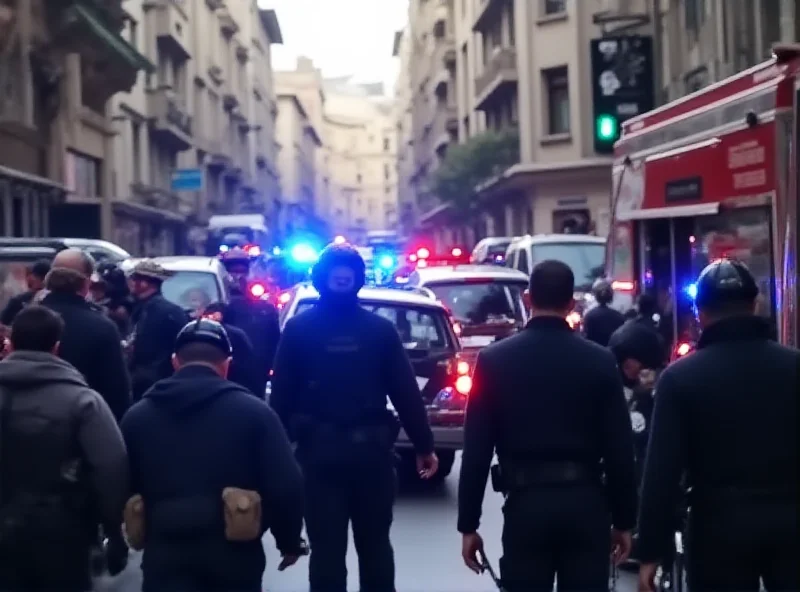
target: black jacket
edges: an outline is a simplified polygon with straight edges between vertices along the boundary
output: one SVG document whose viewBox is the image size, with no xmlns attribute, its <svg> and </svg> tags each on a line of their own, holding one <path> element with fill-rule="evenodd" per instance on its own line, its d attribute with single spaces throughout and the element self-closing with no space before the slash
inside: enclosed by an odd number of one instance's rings
<svg viewBox="0 0 800 592">
<path fill-rule="evenodd" d="M 7 326 L 10 326 L 16 316 L 25 306 L 29 305 L 36 293 L 31 291 L 26 291 L 10 298 L 7 303 L 6 306 L 0 314 L 0 324 Z"/>
<path fill-rule="evenodd" d="M 302 476 L 283 428 L 273 411 L 243 388 L 220 377 L 210 368 L 200 365 L 190 365 L 154 385 L 126 414 L 121 427 L 129 453 L 132 491 L 142 494 L 148 512 L 146 525 L 147 539 L 143 560 L 144 576 L 148 580 L 148 570 L 185 569 L 194 574 L 208 573 L 219 590 L 249 589 L 261 581 L 265 560 L 261 539 L 250 543 L 230 543 L 225 539 L 221 494 L 224 487 L 237 487 L 256 491 L 262 496 L 264 528 L 272 531 L 279 550 L 288 553 L 297 552 L 301 534 L 304 502 Z"/>
<path fill-rule="evenodd" d="M 576 462 L 598 471 L 603 461 L 613 526 L 625 531 L 634 527 L 636 512 L 636 488 L 631 423 L 616 363 L 610 352 L 574 333 L 564 319 L 548 317 L 533 318 L 520 333 L 483 349 L 479 354 L 473 376 L 473 387 L 467 403 L 464 445 L 459 486 L 458 530 L 470 534 L 478 529 L 486 483 L 494 452 L 501 463 Z"/>
<path fill-rule="evenodd" d="M 263 367 L 256 359 L 252 345 L 246 333 L 238 327 L 225 323 L 224 326 L 231 342 L 233 353 L 228 375 L 229 380 L 246 388 L 259 398 L 264 399 L 265 395 L 265 385 L 262 379 Z"/>
<path fill-rule="evenodd" d="M 350 309 L 334 308 L 321 302 L 313 308 L 289 320 L 284 329 L 276 357 L 270 402 L 287 428 L 291 427 L 293 417 L 299 415 L 309 416 L 326 423 L 349 426 L 354 426 L 385 413 L 388 395 L 410 440 L 419 453 L 433 452 L 433 436 L 413 369 L 397 332 L 391 322 L 355 305 Z"/>
<path fill-rule="evenodd" d="M 604 347 L 608 346 L 609 340 L 612 334 L 625 323 L 624 315 L 618 311 L 605 305 L 599 305 L 587 312 L 583 319 L 583 333 L 586 338 Z"/>
<path fill-rule="evenodd" d="M 60 357 L 70 363 L 84 375 L 90 388 L 98 392 L 108 404 L 117 420 L 121 419 L 131 402 L 131 387 L 129 374 L 125 362 L 119 333 L 114 323 L 79 295 L 51 291 L 42 301 L 43 305 L 60 314 L 63 319 L 65 327 L 59 350 Z"/>
<path fill-rule="evenodd" d="M 261 392 L 265 391 L 270 371 L 273 367 L 275 355 L 280 337 L 279 316 L 277 310 L 271 303 L 264 301 L 254 301 L 243 296 L 235 296 L 229 304 L 225 313 L 226 323 L 233 325 L 242 329 L 250 340 L 256 362 L 261 369 L 258 375 L 260 382 L 256 389 Z"/>
<path fill-rule="evenodd" d="M 717 322 L 703 331 L 697 351 L 677 361 L 665 370 L 657 383 L 650 439 L 645 467 L 639 522 L 640 559 L 647 562 L 656 561 L 664 556 L 666 543 L 671 539 L 674 513 L 680 502 L 678 485 L 684 472 L 692 491 L 692 499 L 706 500 L 712 505 L 737 490 L 745 500 L 750 493 L 788 499 L 796 504 L 800 469 L 800 450 L 798 446 L 798 393 L 800 389 L 800 351 L 782 346 L 770 340 L 771 329 L 766 321 L 757 317 L 739 317 Z M 696 518 L 709 504 L 705 503 L 692 510 Z"/>
<path fill-rule="evenodd" d="M 161 294 L 156 294 L 147 299 L 136 303 L 131 319 L 134 335 L 130 365 L 134 400 L 138 400 L 156 381 L 172 375 L 173 371 L 171 360 L 177 335 L 190 319 L 182 308 L 165 299 Z"/>
</svg>

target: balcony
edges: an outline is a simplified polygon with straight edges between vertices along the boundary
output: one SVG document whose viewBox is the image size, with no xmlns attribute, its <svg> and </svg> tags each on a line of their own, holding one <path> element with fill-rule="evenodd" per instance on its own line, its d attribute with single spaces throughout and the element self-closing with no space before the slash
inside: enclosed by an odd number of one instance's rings
<svg viewBox="0 0 800 592">
<path fill-rule="evenodd" d="M 148 108 L 150 117 L 153 123 L 153 133 L 168 145 L 175 152 L 189 149 L 192 145 L 192 118 L 188 113 L 186 108 L 170 88 L 166 88 L 148 90 Z"/>
<path fill-rule="evenodd" d="M 132 196 L 135 203 L 150 207 L 173 212 L 177 210 L 180 202 L 179 197 L 175 194 L 164 189 L 142 183 L 136 182 L 131 185 Z"/>
<path fill-rule="evenodd" d="M 518 78 L 516 49 L 511 47 L 500 48 L 496 47 L 486 65 L 483 73 L 476 78 L 475 84 L 476 106 L 477 110 L 483 110 L 497 100 L 511 93 L 516 93 Z"/>
<path fill-rule="evenodd" d="M 456 49 L 453 47 L 448 47 L 443 50 L 442 56 L 442 60 L 446 68 L 450 69 L 456 67 L 457 57 Z"/>
<path fill-rule="evenodd" d="M 433 89 L 437 97 L 446 97 L 448 92 L 448 86 L 451 81 L 451 75 L 449 71 L 443 68 L 440 68 L 433 77 Z"/>
<path fill-rule="evenodd" d="M 221 31 L 225 37 L 230 38 L 238 32 L 240 28 L 227 8 L 223 8 L 218 13 Z"/>
<path fill-rule="evenodd" d="M 190 44 L 190 39 L 188 39 L 189 22 L 183 4 L 177 0 L 146 0 L 143 6 L 151 27 L 155 30 L 157 42 L 160 48 L 182 61 L 191 59 Z"/>
<path fill-rule="evenodd" d="M 457 134 L 458 121 L 456 107 L 449 105 L 437 108 L 434 112 L 433 117 L 430 127 L 430 133 L 433 140 L 431 146 L 434 152 L 441 157 L 443 155 L 446 148 L 455 138 Z M 455 122 L 455 129 L 452 127 Z"/>
<path fill-rule="evenodd" d="M 484 32 L 488 25 L 500 18 L 504 5 L 511 5 L 511 0 L 480 0 L 477 7 L 472 31 L 481 33 Z"/>
</svg>

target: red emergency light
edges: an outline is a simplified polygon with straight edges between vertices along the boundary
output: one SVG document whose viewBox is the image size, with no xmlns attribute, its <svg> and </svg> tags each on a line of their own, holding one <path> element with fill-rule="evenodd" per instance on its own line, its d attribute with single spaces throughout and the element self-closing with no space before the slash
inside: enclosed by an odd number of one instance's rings
<svg viewBox="0 0 800 592">
<path fill-rule="evenodd" d="M 267 290 L 265 285 L 256 281 L 255 283 L 251 284 L 249 288 L 249 292 L 252 297 L 257 298 L 262 298 L 266 294 Z"/>
</svg>

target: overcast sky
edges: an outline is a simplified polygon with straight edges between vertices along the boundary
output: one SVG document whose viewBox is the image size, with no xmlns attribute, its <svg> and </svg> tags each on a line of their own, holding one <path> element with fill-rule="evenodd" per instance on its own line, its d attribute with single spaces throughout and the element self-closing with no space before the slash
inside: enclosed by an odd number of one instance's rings
<svg viewBox="0 0 800 592">
<path fill-rule="evenodd" d="M 273 67 L 277 69 L 293 69 L 297 55 L 310 56 L 326 77 L 354 75 L 359 82 L 385 82 L 387 91 L 391 94 L 397 71 L 397 65 L 391 54 L 394 32 L 402 28 L 407 20 L 407 0 L 258 0 L 261 8 L 272 8 L 276 10 L 285 45 L 273 45 Z"/>
</svg>

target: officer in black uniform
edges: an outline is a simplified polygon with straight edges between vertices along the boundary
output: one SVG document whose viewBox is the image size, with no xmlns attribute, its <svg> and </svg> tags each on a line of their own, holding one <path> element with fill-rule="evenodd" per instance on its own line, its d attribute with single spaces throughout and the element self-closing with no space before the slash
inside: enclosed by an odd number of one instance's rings
<svg viewBox="0 0 800 592">
<path fill-rule="evenodd" d="M 477 556 L 483 544 L 478 531 L 485 486 L 495 452 L 500 463 L 492 469 L 493 487 L 506 495 L 501 578 L 507 592 L 550 592 L 557 575 L 559 590 L 607 590 L 612 536 L 618 562 L 629 554 L 636 510 L 636 488 L 631 426 L 621 382 L 613 354 L 573 332 L 565 319 L 573 308 L 574 275 L 563 262 L 549 260 L 538 263 L 530 276 L 529 293 L 531 320 L 523 331 L 480 351 L 473 377 L 474 385 L 467 404 L 464 447 L 459 485 L 458 530 L 463 534 L 462 555 L 467 566 L 477 572 L 482 569 Z"/>
<path fill-rule="evenodd" d="M 331 245 L 324 250 L 313 270 L 313 283 L 320 295 L 318 305 L 288 321 L 279 345 L 272 383 L 271 404 L 298 445 L 297 453 L 306 481 L 306 525 L 312 550 L 309 575 L 311 592 L 347 592 L 346 556 L 349 522 L 352 526 L 354 541 L 359 558 L 360 589 L 366 592 L 389 592 L 394 590 L 395 570 L 390 534 L 396 483 L 393 448 L 400 427 L 386 405 L 388 395 L 418 455 L 417 467 L 423 479 L 432 477 L 439 465 L 433 450 L 433 438 L 415 376 L 396 329 L 391 322 L 359 307 L 358 293 L 365 281 L 365 263 L 356 250 L 348 245 Z"/>
<path fill-rule="evenodd" d="M 174 342 L 175 375 L 155 383 L 124 417 L 121 426 L 130 461 L 131 492 L 141 496 L 146 510 L 144 517 L 145 544 L 142 564 L 144 592 L 188 591 L 203 592 L 259 592 L 262 588 L 265 557 L 261 536 L 269 528 L 283 557 L 279 571 L 293 564 L 306 552 L 301 536 L 303 512 L 303 478 L 280 420 L 270 408 L 253 397 L 246 389 L 225 379 L 231 362 L 232 345 L 222 325 L 202 317 L 184 326 Z M 225 488 L 237 488 L 258 493 L 262 506 L 260 534 L 250 540 L 231 542 L 226 535 L 222 497 Z"/>
<path fill-rule="evenodd" d="M 157 381 L 171 375 L 173 371 L 171 363 L 172 349 L 176 336 L 189 319 L 186 313 L 182 308 L 163 297 L 161 290 L 162 283 L 174 274 L 152 260 L 146 259 L 136 265 L 129 275 L 129 287 L 135 303 L 131 318 L 132 334 L 128 340 L 132 388 L 134 401 L 140 399 L 144 392 Z"/>
<path fill-rule="evenodd" d="M 218 322 L 225 328 L 232 345 L 232 359 L 227 378 L 231 381 L 244 386 L 260 399 L 265 399 L 265 390 L 261 377 L 264 369 L 257 362 L 251 342 L 247 335 L 242 329 L 226 322 L 225 315 L 226 307 L 223 303 L 215 302 L 207 306 L 203 311 L 202 316 Z"/>
<path fill-rule="evenodd" d="M 280 336 L 280 329 L 278 312 L 274 305 L 268 301 L 251 297 L 248 292 L 251 259 L 248 253 L 240 248 L 236 247 L 222 255 L 222 261 L 232 280 L 231 293 L 231 300 L 225 313 L 226 322 L 243 330 L 247 335 L 253 347 L 255 357 L 262 370 L 259 377 L 260 383 L 257 388 L 264 392 L 274 360 L 275 353 Z"/>
<path fill-rule="evenodd" d="M 767 590 L 800 590 L 800 571 L 796 562 L 800 554 L 800 534 L 798 510 L 800 459 L 798 443 L 798 406 L 800 351 L 772 342 L 769 321 L 754 314 L 758 289 L 753 276 L 741 262 L 723 259 L 704 268 L 697 282 L 696 304 L 702 333 L 697 351 L 668 366 L 657 383 L 651 437 L 647 454 L 639 520 L 640 590 L 653 589 L 652 581 L 668 540 L 672 537 L 672 518 L 679 503 L 677 486 L 684 472 L 691 490 L 687 565 L 689 589 L 708 591 L 759 590 L 759 576 Z"/>
<path fill-rule="evenodd" d="M 607 279 L 601 278 L 595 281 L 592 287 L 592 292 L 597 303 L 596 307 L 587 312 L 583 319 L 583 333 L 586 338 L 604 347 L 608 346 L 610 335 L 625 323 L 625 317 L 618 311 L 609 306 L 613 299 L 613 289 L 611 283 Z"/>
</svg>

